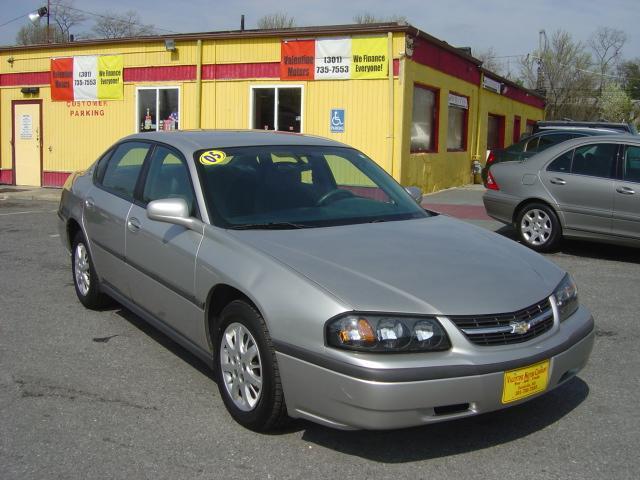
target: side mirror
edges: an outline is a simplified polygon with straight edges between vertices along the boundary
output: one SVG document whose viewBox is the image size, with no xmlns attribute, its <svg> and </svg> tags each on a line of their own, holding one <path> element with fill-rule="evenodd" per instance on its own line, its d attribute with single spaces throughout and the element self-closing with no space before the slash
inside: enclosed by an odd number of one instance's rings
<svg viewBox="0 0 640 480">
<path fill-rule="evenodd" d="M 168 198 L 151 201 L 147 206 L 147 217 L 152 220 L 178 225 L 182 226 L 188 229 L 201 232 L 203 225 L 201 221 L 195 218 L 190 216 L 189 208 L 187 202 L 182 198 Z"/>
<path fill-rule="evenodd" d="M 420 205 L 422 201 L 423 197 L 422 191 L 419 187 L 413 186 L 409 187 L 404 188 L 410 196 Z"/>
</svg>

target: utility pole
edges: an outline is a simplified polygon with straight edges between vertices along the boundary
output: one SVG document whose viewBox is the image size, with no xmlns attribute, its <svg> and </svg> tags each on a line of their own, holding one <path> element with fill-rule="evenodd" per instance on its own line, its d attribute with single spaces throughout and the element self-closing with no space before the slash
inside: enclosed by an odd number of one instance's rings
<svg viewBox="0 0 640 480">
<path fill-rule="evenodd" d="M 47 0 L 47 20 L 46 39 L 47 43 L 51 43 L 50 36 L 50 0 Z"/>
</svg>

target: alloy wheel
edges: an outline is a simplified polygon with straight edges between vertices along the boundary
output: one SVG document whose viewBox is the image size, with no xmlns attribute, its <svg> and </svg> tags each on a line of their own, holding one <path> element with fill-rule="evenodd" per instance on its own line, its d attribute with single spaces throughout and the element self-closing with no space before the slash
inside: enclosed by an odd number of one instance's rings
<svg viewBox="0 0 640 480">
<path fill-rule="evenodd" d="M 520 226 L 521 232 L 523 237 L 527 243 L 537 246 L 544 245 L 550 238 L 553 230 L 551 218 L 543 210 L 537 209 L 533 209 L 528 211 L 523 215 Z"/>
</svg>

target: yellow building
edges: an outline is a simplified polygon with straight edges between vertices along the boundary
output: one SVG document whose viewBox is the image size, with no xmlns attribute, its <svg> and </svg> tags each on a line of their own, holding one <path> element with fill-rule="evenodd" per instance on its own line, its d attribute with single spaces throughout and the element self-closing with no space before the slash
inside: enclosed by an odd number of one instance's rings
<svg viewBox="0 0 640 480">
<path fill-rule="evenodd" d="M 124 39 L 92 40 L 71 43 L 0 48 L 0 184 L 60 186 L 70 172 L 87 167 L 107 147 L 128 133 L 152 130 L 209 128 L 224 129 L 272 129 L 318 135 L 338 140 L 362 150 L 406 186 L 417 185 L 427 192 L 472 182 L 472 160 L 485 161 L 487 149 L 506 146 L 519 137 L 531 123 L 543 117 L 544 99 L 482 68 L 477 59 L 409 25 L 387 24 L 310 27 L 274 31 L 251 30 Z"/>
</svg>

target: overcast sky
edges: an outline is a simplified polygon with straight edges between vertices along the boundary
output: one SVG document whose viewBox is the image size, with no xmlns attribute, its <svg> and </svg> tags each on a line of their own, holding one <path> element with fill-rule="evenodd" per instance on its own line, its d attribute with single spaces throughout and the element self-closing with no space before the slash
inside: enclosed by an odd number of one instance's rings
<svg viewBox="0 0 640 480">
<path fill-rule="evenodd" d="M 352 23 L 353 17 L 359 13 L 370 12 L 378 16 L 398 15 L 405 16 L 411 24 L 455 46 L 469 46 L 480 51 L 493 46 L 499 56 L 524 55 L 537 47 L 539 29 L 546 29 L 548 34 L 559 28 L 569 31 L 575 39 L 583 41 L 600 25 L 622 29 L 629 37 L 623 53 L 626 58 L 640 57 L 640 0 L 610 0 L 606 2 L 590 0 L 536 0 L 522 3 L 511 0 L 398 0 L 379 2 L 368 0 L 325 0 L 321 1 L 301 0 L 236 0 L 230 1 L 208 0 L 143 0 L 76 0 L 74 6 L 90 12 L 102 12 L 106 9 L 117 12 L 133 9 L 139 12 L 144 22 L 153 24 L 157 27 L 179 32 L 213 31 L 239 29 L 240 14 L 246 14 L 246 28 L 255 28 L 257 19 L 268 13 L 283 12 L 294 17 L 298 26 Z M 0 24 L 34 10 L 47 2 L 40 0 L 0 0 Z M 16 33 L 26 20 L 21 19 L 0 27 L 0 44 L 5 45 L 14 43 Z M 89 30 L 91 25 L 88 21 L 77 33 Z"/>
</svg>

